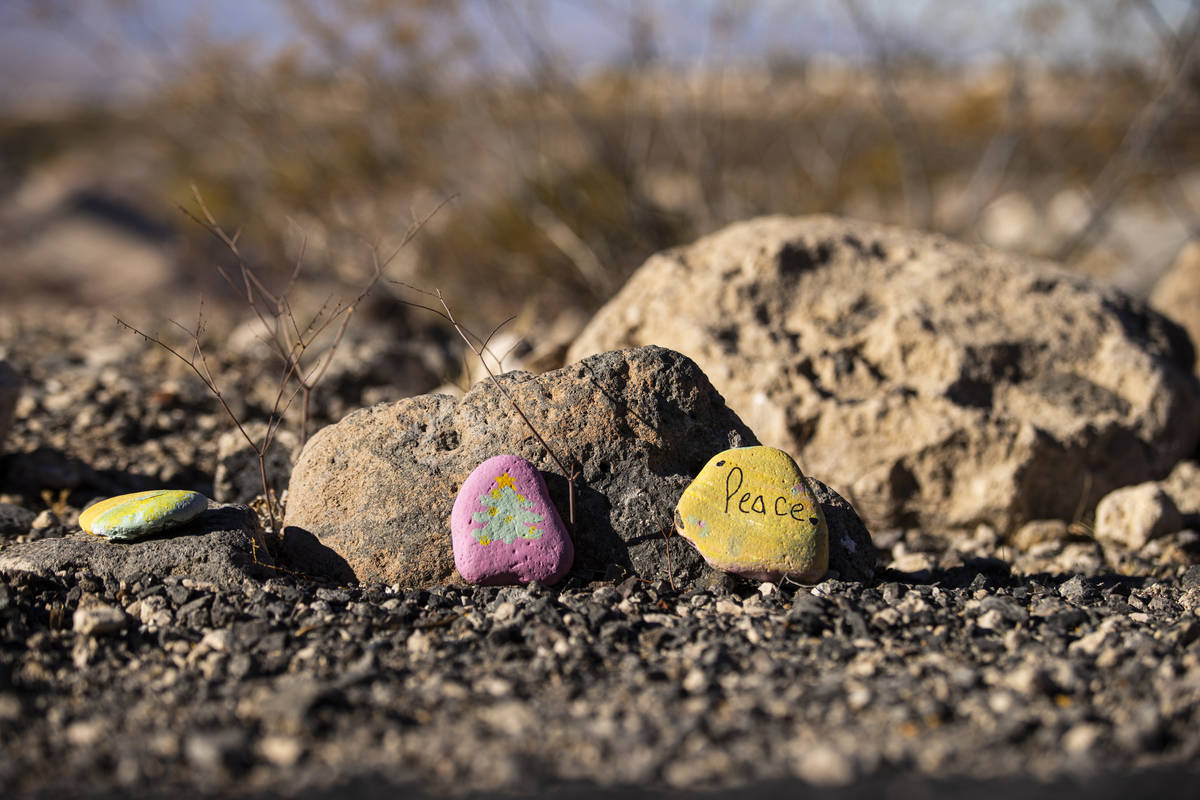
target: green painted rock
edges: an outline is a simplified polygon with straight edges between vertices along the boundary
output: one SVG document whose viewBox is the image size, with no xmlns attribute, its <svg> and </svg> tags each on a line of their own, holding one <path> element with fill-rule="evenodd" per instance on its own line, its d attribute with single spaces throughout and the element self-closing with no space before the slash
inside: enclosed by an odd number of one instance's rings
<svg viewBox="0 0 1200 800">
<path fill-rule="evenodd" d="M 711 566 L 752 579 L 777 581 L 785 577 L 805 584 L 819 581 L 827 571 L 829 556 L 828 530 L 824 516 L 808 482 L 792 458 L 781 450 L 763 446 L 724 450 L 709 461 L 681 497 L 676 510 L 675 521 L 677 532 L 692 543 Z"/>
<path fill-rule="evenodd" d="M 152 490 L 113 497 L 94 504 L 83 511 L 79 518 L 79 525 L 86 532 L 107 537 L 111 541 L 130 542 L 139 540 L 195 518 L 207 508 L 208 498 L 197 492 L 177 490 Z"/>
</svg>

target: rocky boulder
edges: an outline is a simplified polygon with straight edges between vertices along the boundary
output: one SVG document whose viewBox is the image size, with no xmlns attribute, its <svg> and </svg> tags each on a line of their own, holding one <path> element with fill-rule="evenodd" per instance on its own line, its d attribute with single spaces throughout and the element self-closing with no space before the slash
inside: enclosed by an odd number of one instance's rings
<svg viewBox="0 0 1200 800">
<path fill-rule="evenodd" d="M 690 355 L 764 442 L 803 457 L 802 466 L 845 491 L 869 525 L 952 529 L 986 522 L 1007 533 L 1030 519 L 1068 519 L 1115 488 L 1160 477 L 1195 447 L 1200 431 L 1200 386 L 1192 373 L 1193 349 L 1182 328 L 1116 290 L 1104 289 L 1051 266 L 921 233 L 828 217 L 769 217 L 736 224 L 696 243 L 653 256 L 594 318 L 568 353 L 574 359 L 613 348 L 655 343 Z"/>
<path fill-rule="evenodd" d="M 413 587 L 460 582 L 453 562 L 449 521 L 457 491 L 476 466 L 495 455 L 512 454 L 532 462 L 544 474 L 550 496 L 565 522 L 568 518 L 568 489 L 565 477 L 494 385 L 482 380 L 460 400 L 444 395 L 425 395 L 363 409 L 318 432 L 307 443 L 292 473 L 285 523 L 284 553 L 296 567 L 344 580 L 377 581 Z M 651 580 L 673 577 L 678 585 L 703 584 L 719 578 L 681 538 L 668 539 L 675 503 L 711 455 L 732 446 L 758 444 L 755 436 L 724 403 L 700 369 L 688 358 L 657 346 L 607 353 L 537 377 L 521 372 L 506 373 L 499 380 L 564 460 L 577 464 L 573 573 L 589 579 L 635 574 Z M 853 511 L 848 506 L 829 512 L 854 531 Z"/>
<path fill-rule="evenodd" d="M 1156 283 L 1150 297 L 1152 305 L 1185 328 L 1195 347 L 1200 348 L 1200 242 L 1192 242 L 1183 248 L 1172 265 Z M 1200 368 L 1200 358 L 1195 364 Z"/>
<path fill-rule="evenodd" d="M 209 510 L 191 522 L 149 539 L 127 544 L 112 543 L 103 537 L 83 533 L 13 545 L 0 553 L 0 575 L 7 579 L 21 573 L 46 577 L 65 572 L 86 571 L 103 578 L 132 582 L 149 578 L 160 580 L 171 575 L 183 575 L 224 588 L 240 588 L 244 579 L 270 577 L 272 561 L 254 513 L 245 507 L 227 506 Z"/>
</svg>

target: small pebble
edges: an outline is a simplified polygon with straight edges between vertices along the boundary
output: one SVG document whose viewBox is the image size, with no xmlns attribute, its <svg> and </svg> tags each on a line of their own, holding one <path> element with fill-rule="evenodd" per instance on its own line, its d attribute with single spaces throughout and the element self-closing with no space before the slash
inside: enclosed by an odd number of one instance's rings
<svg viewBox="0 0 1200 800">
<path fill-rule="evenodd" d="M 76 609 L 73 616 L 73 629 L 77 634 L 95 636 L 110 634 L 120 631 L 126 625 L 127 617 L 122 609 L 106 605 L 98 605 L 89 607 Z"/>
<path fill-rule="evenodd" d="M 59 526 L 61 524 L 56 514 L 51 509 L 45 509 L 35 517 L 30 526 L 31 530 L 38 531 L 42 531 Z"/>
</svg>

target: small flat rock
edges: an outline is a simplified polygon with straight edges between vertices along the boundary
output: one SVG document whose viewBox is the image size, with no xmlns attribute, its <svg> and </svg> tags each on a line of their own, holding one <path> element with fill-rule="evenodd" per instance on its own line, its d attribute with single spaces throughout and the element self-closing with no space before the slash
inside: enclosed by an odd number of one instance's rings
<svg viewBox="0 0 1200 800">
<path fill-rule="evenodd" d="M 1180 513 L 1186 517 L 1200 517 L 1200 464 L 1195 461 L 1182 461 L 1175 466 L 1167 478 L 1159 483 L 1175 503 Z M 1184 523 L 1191 523 L 1189 519 Z"/>
<path fill-rule="evenodd" d="M 573 561 L 574 546 L 549 495 L 543 478 L 533 464 L 515 455 L 502 455 L 488 459 L 473 471 L 459 491 L 451 515 L 452 542 L 455 564 L 462 577 L 470 583 L 497 585 L 539 581 L 545 584 L 554 584 L 565 576 Z"/>
<path fill-rule="evenodd" d="M 191 520 L 207 509 L 208 499 L 198 492 L 175 490 L 152 490 L 122 495 L 107 499 L 94 504 L 82 512 L 79 518 L 79 525 L 85 532 L 106 537 L 113 542 L 133 542 Z"/>
<path fill-rule="evenodd" d="M 264 543 L 255 515 L 246 507 L 230 506 L 214 509 L 175 530 L 121 546 L 114 546 L 105 539 L 83 533 L 14 545 L 0 553 L 0 576 L 8 578 L 20 573 L 50 578 L 59 573 L 84 570 L 101 577 L 130 581 L 165 578 L 170 575 L 184 575 L 228 588 L 240 587 L 244 579 L 270 577 L 273 563 Z"/>
<path fill-rule="evenodd" d="M 805 583 L 817 582 L 827 572 L 829 559 L 829 535 L 823 512 L 807 481 L 793 459 L 783 450 L 762 446 L 728 449 L 716 455 L 707 463 L 681 497 L 676 512 L 676 531 L 692 543 L 711 566 L 749 578 L 776 581 L 784 577 Z"/>
</svg>

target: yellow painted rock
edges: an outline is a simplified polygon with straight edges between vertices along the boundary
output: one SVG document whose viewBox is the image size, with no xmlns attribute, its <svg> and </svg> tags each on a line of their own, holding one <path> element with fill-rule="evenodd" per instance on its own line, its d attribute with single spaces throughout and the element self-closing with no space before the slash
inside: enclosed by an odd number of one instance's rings
<svg viewBox="0 0 1200 800">
<path fill-rule="evenodd" d="M 775 448 L 757 446 L 729 449 L 713 457 L 684 492 L 676 509 L 675 522 L 678 533 L 691 542 L 712 567 L 754 579 L 775 581 L 785 577 L 804 583 L 818 582 L 828 569 L 828 533 L 823 513 L 799 467 L 788 454 Z"/>
<path fill-rule="evenodd" d="M 157 533 L 169 527 L 191 520 L 206 509 L 209 500 L 198 492 L 175 490 L 154 490 L 123 495 L 107 499 L 94 504 L 82 512 L 79 518 L 79 524 L 84 531 L 92 534 L 106 536 L 112 541 L 129 542 Z"/>
</svg>

